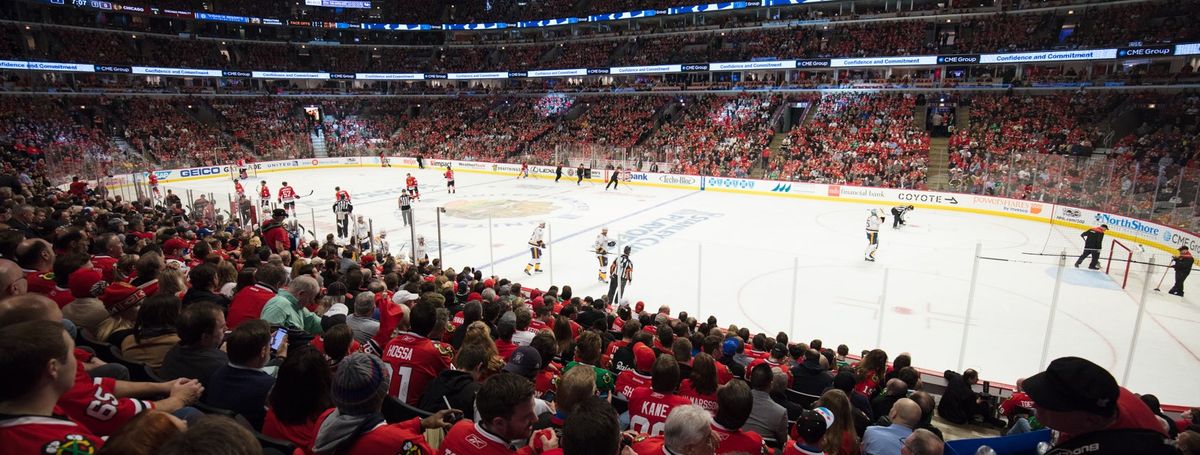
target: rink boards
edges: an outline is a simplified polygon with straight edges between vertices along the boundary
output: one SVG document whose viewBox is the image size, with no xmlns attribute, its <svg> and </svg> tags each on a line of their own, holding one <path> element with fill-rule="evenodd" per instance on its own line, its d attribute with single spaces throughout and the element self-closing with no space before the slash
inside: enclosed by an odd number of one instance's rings
<svg viewBox="0 0 1200 455">
<path fill-rule="evenodd" d="M 748 195 L 798 198 L 875 205 L 888 216 L 890 208 L 897 205 L 912 205 L 917 208 L 964 212 L 1036 221 L 1083 230 L 1102 223 L 1109 226 L 1108 235 L 1132 241 L 1170 253 L 1185 245 L 1193 249 L 1200 243 L 1200 236 L 1172 227 L 1121 215 L 1051 203 L 991 196 L 916 190 L 750 179 L 643 172 L 631 172 L 629 185 L 731 193 Z M 250 163 L 258 173 L 297 172 L 325 169 L 380 166 L 380 157 L 311 158 Z M 425 162 L 426 168 L 444 168 L 448 163 L 456 172 L 516 176 L 522 168 L 519 164 L 430 159 Z M 171 183 L 229 177 L 232 170 L 230 165 L 153 171 L 161 183 Z M 105 180 L 109 190 L 131 185 L 133 181 L 145 182 L 148 172 L 115 176 Z M 531 165 L 528 170 L 531 177 L 552 180 L 556 175 L 556 167 Z M 417 168 L 417 159 L 410 157 L 388 157 L 389 164 L 398 168 Z M 563 166 L 563 178 L 577 179 L 575 168 Z M 590 181 L 603 182 L 604 170 L 593 170 Z"/>
</svg>

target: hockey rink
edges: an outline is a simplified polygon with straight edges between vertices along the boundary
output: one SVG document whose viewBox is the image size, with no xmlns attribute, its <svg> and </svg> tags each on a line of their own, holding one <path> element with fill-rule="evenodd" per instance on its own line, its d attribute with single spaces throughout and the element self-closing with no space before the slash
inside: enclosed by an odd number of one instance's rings
<svg viewBox="0 0 1200 455">
<path fill-rule="evenodd" d="M 606 191 L 601 183 L 550 180 L 457 172 L 458 194 L 446 195 L 442 169 L 397 168 L 354 168 L 266 173 L 243 183 L 257 197 L 258 180 L 267 181 L 273 195 L 285 179 L 302 195 L 315 191 L 298 203 L 299 221 L 322 239 L 335 228 L 331 207 L 335 185 L 351 192 L 355 214 L 372 219 L 376 232 L 385 231 L 394 254 L 407 254 L 409 230 L 402 225 L 396 199 L 409 171 L 420 180 L 422 199 L 414 204 L 417 233 L 426 237 L 430 258 L 439 257 L 437 207 L 447 209 L 441 215 L 441 254 L 448 267 L 473 266 L 537 289 L 570 284 L 577 296 L 606 294 L 607 285 L 597 281 L 598 262 L 590 247 L 603 226 L 622 245 L 633 245 L 633 280 L 624 293 L 631 302 L 644 301 L 648 312 L 663 304 L 701 319 L 714 314 L 722 327 L 732 323 L 770 334 L 785 330 L 794 342 L 821 338 L 829 348 L 846 343 L 853 353 L 879 345 L 892 357 L 905 351 L 913 355 L 915 365 L 932 370 L 958 369 L 976 244 L 982 242 L 982 255 L 1010 261 L 980 260 L 965 348 L 965 368 L 977 368 L 982 378 L 1007 384 L 1040 371 L 1059 259 L 1022 253 L 1079 253 L 1082 241 L 1077 230 L 1018 219 L 920 208 L 909 215 L 909 226 L 893 231 L 890 213 L 881 232 L 877 263 L 864 261 L 864 225 L 870 205 L 865 204 L 637 186 Z M 1131 391 L 1156 394 L 1164 404 L 1199 405 L 1191 378 L 1200 377 L 1200 284 L 1189 280 L 1185 299 L 1166 294 L 1174 278 L 1168 276 L 1159 293 L 1151 290 L 1131 366 L 1127 364 L 1146 273 L 1136 264 L 1126 289 L 1104 272 L 1073 268 L 1073 255 L 1063 272 L 1046 360 L 1069 355 L 1087 358 L 1105 367 Z M 548 223 L 541 275 L 527 276 L 522 272 L 530 257 L 527 240 L 539 220 Z M 189 189 L 212 193 L 221 202 L 234 190 L 228 178 L 164 184 L 177 192 Z M 1150 289 L 1157 284 L 1161 271 L 1150 277 Z M 1157 251 L 1160 265 L 1168 257 Z"/>
</svg>

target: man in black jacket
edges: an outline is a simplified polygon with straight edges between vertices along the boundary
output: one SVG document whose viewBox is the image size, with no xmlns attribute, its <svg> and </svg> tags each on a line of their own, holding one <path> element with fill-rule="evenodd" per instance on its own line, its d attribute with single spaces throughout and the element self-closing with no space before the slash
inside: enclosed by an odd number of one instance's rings
<svg viewBox="0 0 1200 455">
<path fill-rule="evenodd" d="M 971 387 L 978 382 L 978 373 L 972 369 L 967 369 L 961 375 L 956 372 L 949 370 L 944 371 L 944 377 L 947 383 L 946 389 L 937 407 L 938 414 L 944 419 L 956 424 L 966 424 L 971 422 L 974 417 L 979 416 L 986 423 L 1003 426 L 1003 422 L 996 422 L 990 403 L 985 396 L 974 391 Z"/>
<path fill-rule="evenodd" d="M 182 299 L 182 304 L 184 308 L 196 302 L 208 301 L 219 306 L 224 310 L 227 311 L 230 305 L 230 299 L 221 294 L 214 292 L 218 283 L 218 272 L 216 266 L 208 263 L 204 263 L 192 268 L 189 272 L 188 277 L 191 287 L 185 294 Z"/>
<path fill-rule="evenodd" d="M 795 365 L 791 370 L 793 381 L 791 388 L 796 391 L 811 396 L 818 396 L 833 384 L 833 377 L 826 368 L 820 364 L 822 356 L 816 349 L 810 349 L 804 353 L 803 363 Z"/>
<path fill-rule="evenodd" d="M 422 395 L 418 407 L 429 412 L 436 412 L 446 409 L 447 400 L 452 408 L 463 410 L 465 419 L 474 419 L 474 409 L 475 395 L 487 377 L 484 372 L 489 355 L 483 347 L 472 344 L 462 345 L 453 361 L 454 368 L 449 368 L 440 372 L 428 386 Z"/>
<path fill-rule="evenodd" d="M 1075 267 L 1079 267 L 1086 257 L 1091 256 L 1090 269 L 1096 270 L 1100 270 L 1099 255 L 1103 245 L 1104 235 L 1108 228 L 1106 224 L 1101 225 L 1085 231 L 1080 235 L 1084 240 L 1084 250 L 1075 263 Z"/>
<path fill-rule="evenodd" d="M 1184 288 L 1183 287 L 1184 282 L 1188 276 L 1194 263 L 1194 259 L 1186 245 L 1179 247 L 1179 255 L 1172 258 L 1172 262 L 1171 266 L 1175 271 L 1175 283 L 1168 293 L 1183 297 Z"/>
</svg>

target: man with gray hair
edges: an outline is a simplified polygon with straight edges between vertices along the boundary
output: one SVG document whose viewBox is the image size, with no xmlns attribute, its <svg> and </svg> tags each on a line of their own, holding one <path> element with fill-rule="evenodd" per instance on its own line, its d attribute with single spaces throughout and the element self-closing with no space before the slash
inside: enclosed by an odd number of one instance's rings
<svg viewBox="0 0 1200 455">
<path fill-rule="evenodd" d="M 375 307 L 375 295 L 371 292 L 361 292 L 355 296 L 353 303 L 353 313 L 347 316 L 346 323 L 352 330 L 354 340 L 365 346 L 375 336 L 378 331 L 380 326 L 379 322 L 371 317 Z"/>
<path fill-rule="evenodd" d="M 289 284 L 286 289 L 280 289 L 278 293 L 265 304 L 260 318 L 272 324 L 284 327 L 290 330 L 298 330 L 307 332 L 311 334 L 319 334 L 323 332 L 320 316 L 305 308 L 317 301 L 321 289 L 314 278 L 307 276 L 301 276 Z M 325 308 L 318 308 L 318 313 L 324 313 Z"/>
<path fill-rule="evenodd" d="M 917 429 L 907 438 L 902 441 L 902 446 L 900 452 L 901 455 L 942 455 L 945 443 L 933 433 L 928 430 L 922 429 Z"/>
<path fill-rule="evenodd" d="M 631 447 L 639 455 L 661 455 L 665 454 L 684 455 L 710 455 L 714 454 L 719 441 L 717 436 L 712 429 L 713 420 L 711 413 L 696 405 L 686 405 L 673 408 L 666 420 L 662 436 L 651 437 L 636 443 Z"/>
</svg>

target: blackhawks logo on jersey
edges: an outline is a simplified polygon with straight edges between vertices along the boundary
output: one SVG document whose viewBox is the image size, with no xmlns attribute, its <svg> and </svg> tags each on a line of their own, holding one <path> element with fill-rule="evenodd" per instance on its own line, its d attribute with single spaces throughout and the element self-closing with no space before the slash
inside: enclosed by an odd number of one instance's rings
<svg viewBox="0 0 1200 455">
<path fill-rule="evenodd" d="M 89 440 L 82 435 L 74 434 L 66 436 L 62 441 L 52 441 L 43 447 L 42 453 L 58 455 L 88 455 L 95 454 L 97 449 L 93 442 Z"/>
</svg>

